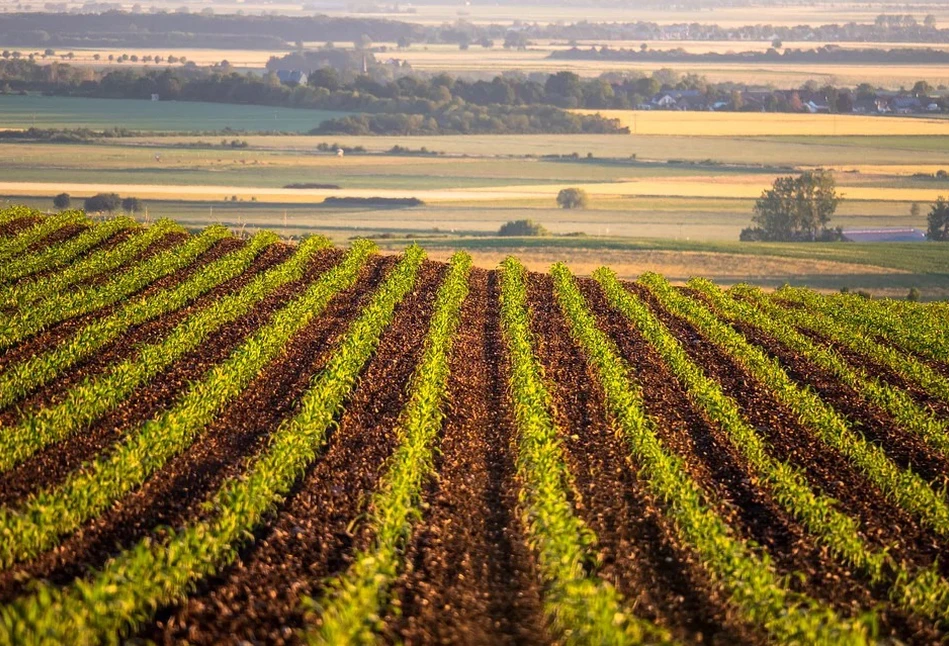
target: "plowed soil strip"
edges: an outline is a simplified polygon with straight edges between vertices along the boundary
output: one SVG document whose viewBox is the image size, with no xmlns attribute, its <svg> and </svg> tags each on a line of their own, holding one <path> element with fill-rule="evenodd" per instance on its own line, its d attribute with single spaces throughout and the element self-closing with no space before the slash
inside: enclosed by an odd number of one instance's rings
<svg viewBox="0 0 949 646">
<path fill-rule="evenodd" d="M 68 474 L 85 462 L 121 439 L 128 430 L 150 418 L 168 406 L 207 371 L 224 360 L 237 345 L 270 319 L 277 310 L 303 290 L 305 286 L 337 262 L 343 256 L 338 250 L 317 254 L 304 280 L 283 286 L 264 300 L 249 314 L 226 326 L 214 334 L 202 348 L 185 356 L 150 384 L 141 388 L 119 407 L 99 420 L 84 432 L 74 434 L 61 442 L 55 443 L 38 452 L 12 470 L 0 475 L 0 504 L 9 505 L 18 499 L 43 488 L 61 483 Z"/>
<path fill-rule="evenodd" d="M 175 326 L 193 313 L 202 309 L 226 294 L 235 292 L 245 286 L 257 275 L 286 260 L 292 252 L 292 247 L 274 243 L 262 251 L 245 272 L 238 276 L 222 283 L 183 308 L 132 328 L 118 339 L 109 343 L 93 356 L 62 373 L 54 380 L 31 395 L 0 413 L 0 425 L 12 424 L 17 420 L 19 411 L 32 410 L 45 406 L 59 399 L 67 390 L 89 377 L 102 373 L 112 365 L 135 355 L 139 346 L 159 341 Z"/>
<path fill-rule="evenodd" d="M 507 368 L 500 325 L 498 273 L 473 270 L 469 281 L 470 289 L 452 354 L 447 400 L 451 405 L 444 425 L 441 453 L 436 462 L 437 481 L 431 483 L 424 499 L 431 505 L 407 550 L 406 561 L 411 565 L 393 591 L 402 614 L 387 617 L 387 638 L 409 644 L 434 643 L 477 644 L 535 644 L 546 643 L 540 585 L 518 521 L 513 444 L 513 420 L 506 392 Z"/>
<path fill-rule="evenodd" d="M 581 280 L 580 288 L 597 317 L 599 325 L 615 342 L 621 356 L 634 367 L 638 382 L 641 386 L 647 413 L 658 421 L 656 428 L 664 445 L 682 457 L 690 475 L 707 491 L 724 503 L 715 507 L 743 537 L 754 541 L 766 548 L 779 572 L 805 574 L 806 580 L 791 579 L 791 588 L 827 603 L 844 615 L 854 615 L 864 609 L 889 602 L 884 593 L 874 595 L 864 578 L 852 573 L 829 556 L 821 545 L 762 488 L 742 457 L 717 426 L 709 424 L 695 409 L 683 388 L 655 350 L 628 322 L 622 314 L 611 308 L 599 286 L 593 280 Z M 897 611 L 881 613 L 881 634 L 919 633 L 926 631 L 922 623 Z"/>
<path fill-rule="evenodd" d="M 674 316 L 660 306 L 647 290 L 633 284 L 626 287 L 637 296 L 641 298 L 678 339 L 693 361 L 701 365 L 708 375 L 720 384 L 724 393 L 738 402 L 742 416 L 752 424 L 770 445 L 772 455 L 804 470 L 811 485 L 825 494 L 839 500 L 841 508 L 859 519 L 867 541 L 878 547 L 890 546 L 895 558 L 922 565 L 930 565 L 945 547 L 933 533 L 922 527 L 910 516 L 889 502 L 877 487 L 853 469 L 840 453 L 822 443 L 807 429 L 801 426 L 793 413 L 780 404 L 767 388 L 751 377 L 725 353 L 698 333 L 689 324 Z"/>
<path fill-rule="evenodd" d="M 67 240 L 77 235 L 86 229 L 86 226 L 75 224 L 77 225 L 68 225 L 56 230 L 49 235 L 29 246 L 22 256 L 30 255 Z"/>
<path fill-rule="evenodd" d="M 366 546 L 371 538 L 353 528 L 381 474 L 383 464 L 394 448 L 393 427 L 408 397 L 406 387 L 419 357 L 437 286 L 445 268 L 432 262 L 423 264 L 415 291 L 399 306 L 394 321 L 383 336 L 377 354 L 372 358 L 341 420 L 340 428 L 331 436 L 327 451 L 302 481 L 274 520 L 222 576 L 205 582 L 186 604 L 160 614 L 158 620 L 144 631 L 142 636 L 164 644 L 184 639 L 192 643 L 250 642 L 279 643 L 291 642 L 294 630 L 302 627 L 301 597 L 316 594 L 323 579 L 345 569 L 351 550 Z"/>
<path fill-rule="evenodd" d="M 225 479 L 239 475 L 245 458 L 258 453 L 270 432 L 290 413 L 312 377 L 322 366 L 336 341 L 346 330 L 385 273 L 391 261 L 379 259 L 368 264 L 356 286 L 332 300 L 326 311 L 291 341 L 285 354 L 268 366 L 261 374 L 192 447 L 172 460 L 140 489 L 56 549 L 21 568 L 33 578 L 41 577 L 59 584 L 67 583 L 90 567 L 98 568 L 119 549 L 128 547 L 158 526 L 178 527 L 203 514 L 199 507 L 209 493 L 216 491 Z M 19 589 L 15 581 L 24 575 L 4 573 L 0 575 L 0 600 Z"/>
<path fill-rule="evenodd" d="M 902 429 L 883 411 L 865 401 L 853 390 L 807 359 L 750 325 L 737 323 L 733 326 L 751 342 L 777 358 L 788 375 L 796 382 L 809 385 L 829 404 L 843 416 L 869 440 L 881 446 L 889 458 L 902 468 L 909 468 L 939 489 L 949 482 L 949 460 L 927 446 L 922 439 Z"/>
<path fill-rule="evenodd" d="M 115 311 L 117 305 L 110 305 L 92 312 L 57 323 L 0 353 L 0 370 L 12 363 L 31 356 L 59 343 L 62 339 L 67 338 L 88 322 L 99 319 Z M 137 296 L 146 296 L 159 290 L 176 285 L 185 280 L 200 268 L 220 258 L 243 245 L 242 241 L 231 238 L 219 241 L 207 251 L 199 256 L 192 264 L 157 280 L 138 292 Z M 186 239 L 186 234 L 168 234 L 148 250 L 156 252 L 173 247 Z M 130 294 L 127 298 L 135 296 Z"/>
<path fill-rule="evenodd" d="M 876 362 L 871 359 L 852 350 L 842 343 L 838 343 L 816 332 L 801 328 L 800 332 L 816 343 L 831 348 L 845 359 L 849 364 L 862 371 L 872 378 L 875 378 L 893 387 L 904 390 L 919 404 L 928 408 L 943 418 L 949 420 L 949 403 L 927 392 L 911 380 L 905 378 L 890 367 Z"/>
<path fill-rule="evenodd" d="M 678 639 L 690 641 L 699 640 L 733 644 L 759 642 L 764 638 L 738 620 L 727 606 L 724 596 L 710 584 L 697 561 L 684 545 L 680 544 L 653 497 L 639 482 L 627 448 L 614 431 L 607 417 L 603 393 L 588 370 L 582 350 L 574 342 L 553 293 L 552 280 L 547 276 L 531 274 L 528 284 L 533 331 L 537 340 L 537 354 L 545 370 L 559 424 L 566 434 L 563 444 L 578 496 L 574 503 L 576 512 L 597 534 L 602 562 L 600 574 L 615 585 L 638 615 L 668 627 Z"/>
</svg>

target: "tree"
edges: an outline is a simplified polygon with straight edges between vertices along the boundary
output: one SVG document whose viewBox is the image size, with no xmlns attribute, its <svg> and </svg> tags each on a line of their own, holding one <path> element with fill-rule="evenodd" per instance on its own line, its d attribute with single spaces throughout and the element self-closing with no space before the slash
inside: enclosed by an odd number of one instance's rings
<svg viewBox="0 0 949 646">
<path fill-rule="evenodd" d="M 121 200 L 122 210 L 128 213 L 135 213 L 144 210 L 144 205 L 140 199 L 135 197 L 128 197 Z"/>
<path fill-rule="evenodd" d="M 397 42 L 397 47 L 400 49 L 407 49 L 411 47 L 411 40 L 405 36 L 401 36 Z"/>
<path fill-rule="evenodd" d="M 558 194 L 556 200 L 559 207 L 565 209 L 579 209 L 586 208 L 589 202 L 587 194 L 582 189 L 572 188 L 567 188 L 561 190 Z"/>
<path fill-rule="evenodd" d="M 364 34 L 358 37 L 354 42 L 354 46 L 356 50 L 366 50 L 372 47 L 372 39 L 368 35 Z"/>
<path fill-rule="evenodd" d="M 772 47 L 775 49 L 780 49 L 783 47 L 783 43 L 781 39 L 775 38 L 772 42 Z"/>
<path fill-rule="evenodd" d="M 921 209 L 919 204 L 914 202 L 910 208 L 910 215 L 913 220 L 918 220 L 921 214 Z"/>
<path fill-rule="evenodd" d="M 936 17 L 932 14 L 927 14 L 924 19 L 924 26 L 928 29 L 935 29 L 937 25 Z"/>
<path fill-rule="evenodd" d="M 917 302 L 921 299 L 921 294 L 920 290 L 916 287 L 911 287 L 907 295 L 906 300 L 912 302 Z"/>
<path fill-rule="evenodd" d="M 88 198 L 84 202 L 84 210 L 87 212 L 113 212 L 119 210 L 122 205 L 122 201 L 119 195 L 115 193 L 100 193 Z"/>
<path fill-rule="evenodd" d="M 935 241 L 949 241 L 949 199 L 939 197 L 933 205 L 930 212 L 927 217 L 928 222 L 927 239 Z"/>
<path fill-rule="evenodd" d="M 62 193 L 55 196 L 53 200 L 54 207 L 60 210 L 64 210 L 69 208 L 71 204 L 71 196 L 67 193 Z"/>
<path fill-rule="evenodd" d="M 797 177 L 787 176 L 775 179 L 772 188 L 764 191 L 755 204 L 753 222 L 757 225 L 757 229 L 747 229 L 742 232 L 742 239 L 754 239 L 778 241 L 786 241 L 827 239 L 832 236 L 827 226 L 840 201 L 832 173 L 821 170 L 806 172 Z"/>
</svg>

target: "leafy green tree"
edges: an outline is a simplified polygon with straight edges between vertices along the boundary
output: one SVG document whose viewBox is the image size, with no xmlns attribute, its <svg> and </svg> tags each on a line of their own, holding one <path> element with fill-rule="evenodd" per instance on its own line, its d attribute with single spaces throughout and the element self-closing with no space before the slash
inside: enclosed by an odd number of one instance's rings
<svg viewBox="0 0 949 646">
<path fill-rule="evenodd" d="M 111 212 L 118 211 L 122 206 L 122 200 L 118 194 L 114 193 L 100 193 L 88 198 L 84 202 L 84 210 L 87 212 Z"/>
<path fill-rule="evenodd" d="M 565 209 L 579 209 L 586 208 L 589 202 L 587 194 L 582 189 L 572 188 L 567 188 L 561 190 L 558 194 L 556 200 L 559 207 Z"/>
<path fill-rule="evenodd" d="M 64 210 L 69 208 L 71 204 L 71 196 L 67 193 L 62 193 L 55 196 L 53 200 L 54 207 L 60 210 Z"/>
<path fill-rule="evenodd" d="M 744 231 L 741 238 L 780 241 L 811 240 L 826 239 L 828 232 L 827 226 L 841 200 L 837 193 L 832 173 L 821 170 L 806 172 L 797 177 L 790 176 L 780 177 L 775 180 L 771 189 L 765 190 L 755 204 L 753 221 L 758 228 Z"/>
<path fill-rule="evenodd" d="M 949 199 L 939 197 L 933 205 L 931 210 L 927 217 L 928 223 L 927 238 L 936 241 L 949 241 Z"/>
<path fill-rule="evenodd" d="M 498 236 L 543 236 L 548 235 L 548 231 L 540 224 L 528 219 L 523 220 L 511 221 L 499 227 Z"/>
</svg>

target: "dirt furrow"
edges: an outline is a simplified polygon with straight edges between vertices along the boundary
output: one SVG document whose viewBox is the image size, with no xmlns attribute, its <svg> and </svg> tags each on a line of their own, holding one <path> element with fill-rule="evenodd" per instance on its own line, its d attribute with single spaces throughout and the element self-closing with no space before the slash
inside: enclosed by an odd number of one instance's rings
<svg viewBox="0 0 949 646">
<path fill-rule="evenodd" d="M 22 217 L 0 225 L 0 237 L 12 237 L 40 222 L 40 217 Z"/>
<path fill-rule="evenodd" d="M 673 527 L 664 517 L 658 503 L 639 478 L 626 441 L 619 437 L 609 420 L 602 390 L 586 363 L 582 349 L 572 340 L 567 323 L 557 304 L 550 277 L 532 274 L 529 280 L 529 300 L 538 352 L 554 402 L 557 422 L 564 431 L 563 444 L 577 494 L 574 504 L 578 514 L 598 535 L 601 576 L 614 583 L 637 614 L 668 627 L 678 639 L 725 644 L 760 643 L 764 638 L 734 615 L 722 593 L 713 586 L 690 550 L 678 540 Z"/>
<path fill-rule="evenodd" d="M 633 284 L 627 286 L 634 294 L 643 299 L 683 345 L 692 360 L 701 365 L 707 374 L 718 382 L 725 393 L 736 401 L 744 418 L 753 425 L 769 446 L 774 457 L 803 469 L 814 488 L 839 501 L 841 509 L 860 520 L 864 536 L 870 544 L 879 547 L 889 546 L 891 553 L 898 559 L 923 565 L 931 563 L 946 547 L 932 532 L 920 526 L 915 519 L 892 504 L 876 486 L 853 468 L 844 456 L 815 437 L 812 431 L 802 426 L 794 413 L 780 403 L 768 388 L 749 375 L 728 355 L 696 331 L 692 326 L 668 312 L 641 286 Z"/>
<path fill-rule="evenodd" d="M 377 354 L 371 359 L 323 455 L 300 482 L 274 519 L 259 531 L 256 541 L 243 550 L 237 562 L 218 576 L 203 582 L 196 593 L 180 606 L 167 609 L 141 635 L 162 644 L 186 640 L 191 643 L 285 643 L 293 640 L 294 631 L 303 625 L 301 598 L 320 593 L 322 581 L 347 567 L 352 551 L 368 545 L 370 538 L 358 523 L 394 445 L 394 426 L 408 397 L 407 385 L 418 360 L 439 280 L 444 272 L 444 266 L 428 262 L 423 265 L 415 291 L 398 307 L 393 323 L 383 335 Z"/>
<path fill-rule="evenodd" d="M 90 567 L 98 567 L 118 549 L 129 545 L 161 526 L 177 527 L 203 514 L 198 506 L 227 478 L 239 475 L 246 458 L 255 454 L 265 445 L 266 438 L 292 410 L 312 377 L 324 364 L 330 350 L 368 299 L 368 294 L 382 279 L 389 262 L 380 260 L 368 266 L 355 286 L 334 298 L 325 312 L 291 340 L 284 354 L 267 366 L 242 394 L 189 449 L 173 459 L 143 486 L 54 550 L 26 565 L 19 574 L 0 574 L 0 597 L 17 590 L 16 580 L 22 578 L 24 570 L 32 578 L 41 578 L 65 584 Z"/>
<path fill-rule="evenodd" d="M 311 263 L 304 279 L 284 286 L 265 299 L 251 312 L 217 331 L 201 348 L 182 357 L 150 383 L 140 387 L 115 409 L 94 423 L 90 427 L 38 452 L 12 470 L 0 475 L 0 504 L 8 505 L 31 493 L 60 482 L 71 472 L 121 439 L 128 430 L 154 416 L 167 407 L 208 370 L 225 359 L 239 343 L 271 318 L 278 309 L 303 290 L 306 283 L 313 280 L 342 258 L 340 251 L 330 251 L 318 255 Z"/>
<path fill-rule="evenodd" d="M 406 644 L 536 644 L 550 642 L 545 632 L 540 586 L 532 557 L 527 548 L 518 517 L 515 475 L 513 415 L 506 393 L 508 371 L 500 325 L 498 273 L 473 270 L 470 280 L 470 291 L 462 313 L 462 323 L 454 341 L 447 397 L 449 407 L 436 466 L 438 476 L 427 487 L 425 499 L 429 506 L 407 550 L 406 561 L 412 566 L 403 574 L 395 590 L 399 613 L 387 616 L 386 638 Z"/>
</svg>

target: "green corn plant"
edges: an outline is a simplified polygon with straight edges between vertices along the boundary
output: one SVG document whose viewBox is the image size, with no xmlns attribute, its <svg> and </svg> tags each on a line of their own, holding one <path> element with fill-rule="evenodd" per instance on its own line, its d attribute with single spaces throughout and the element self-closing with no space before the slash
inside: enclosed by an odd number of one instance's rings
<svg viewBox="0 0 949 646">
<path fill-rule="evenodd" d="M 52 295 L 47 299 L 28 308 L 21 309 L 7 320 L 0 320 L 0 350 L 5 349 L 53 325 L 69 318 L 88 313 L 115 303 L 130 296 L 157 280 L 185 268 L 219 241 L 230 236 L 229 230 L 221 226 L 212 226 L 199 235 L 189 239 L 178 247 L 163 252 L 111 279 L 104 285 L 83 290 Z"/>
<path fill-rule="evenodd" d="M 55 216 L 51 216 L 42 220 L 11 238 L 0 238 L 0 262 L 7 263 L 24 252 L 31 246 L 41 241 L 51 234 L 67 226 L 82 225 L 87 224 L 87 220 L 82 212 L 66 212 Z"/>
<path fill-rule="evenodd" d="M 358 380 L 360 372 L 378 346 L 381 335 L 392 320 L 397 305 L 413 287 L 425 253 L 415 245 L 409 249 L 338 344 L 324 369 L 314 376 L 295 416 L 283 422 L 271 437 L 266 450 L 249 464 L 243 476 L 227 481 L 206 505 L 211 517 L 179 529 L 160 542 L 147 537 L 109 561 L 103 569 L 64 588 L 43 583 L 32 593 L 0 609 L 0 643 L 34 644 L 65 643 L 80 645 L 116 642 L 154 615 L 157 608 L 183 599 L 196 582 L 234 561 L 238 548 L 277 506 L 320 453 L 334 422 Z"/>
<path fill-rule="evenodd" d="M 40 279 L 28 278 L 14 285 L 0 286 L 0 307 L 13 308 L 21 308 L 31 303 L 63 293 L 82 282 L 100 275 L 106 275 L 130 261 L 169 233 L 184 233 L 184 229 L 170 220 L 163 219 L 156 222 L 144 231 L 133 235 L 113 248 L 96 251 Z M 138 264 L 151 261 L 147 259 Z"/>
<path fill-rule="evenodd" d="M 542 366 L 534 353 L 523 266 L 512 257 L 502 263 L 501 315 L 502 330 L 510 357 L 509 389 L 518 436 L 517 473 L 522 486 L 519 496 L 528 541 L 537 555 L 539 568 L 545 584 L 544 610 L 559 640 L 571 644 L 628 644 L 669 642 L 669 636 L 658 627 L 623 607 L 621 596 L 611 584 L 589 572 L 594 569 L 596 536 L 573 512 L 569 493 L 571 478 L 558 437 L 559 433 L 552 415 L 552 401 L 544 381 Z"/>
<path fill-rule="evenodd" d="M 781 643 L 840 644 L 860 644 L 869 642 L 873 629 L 870 619 L 846 621 L 830 608 L 804 595 L 789 591 L 786 579 L 777 575 L 767 555 L 757 553 L 736 536 L 726 522 L 707 503 L 708 496 L 689 475 L 680 458 L 664 449 L 655 431 L 656 422 L 645 413 L 641 394 L 631 367 L 620 358 L 613 343 L 598 327 L 568 269 L 561 263 L 552 268 L 557 300 L 569 323 L 572 334 L 585 351 L 588 361 L 604 390 L 608 407 L 618 432 L 626 441 L 639 467 L 639 475 L 663 506 L 684 543 L 694 551 L 711 577 L 725 588 L 731 601 L 747 620 L 764 628 L 772 638 Z"/>
<path fill-rule="evenodd" d="M 161 341 L 142 346 L 135 355 L 109 368 L 105 373 L 87 378 L 67 391 L 60 401 L 39 410 L 26 412 L 18 422 L 0 432 L 0 471 L 11 468 L 39 450 L 76 432 L 128 399 L 137 387 L 156 377 L 177 360 L 200 347 L 214 332 L 249 312 L 267 296 L 283 285 L 302 278 L 307 264 L 316 252 L 329 246 L 331 242 L 321 237 L 311 237 L 301 243 L 291 259 L 255 278 L 237 293 L 227 295 L 182 321 Z"/>
<path fill-rule="evenodd" d="M 354 284 L 364 263 L 375 247 L 371 242 L 357 241 L 342 263 L 325 274 L 306 291 L 275 314 L 271 321 L 233 351 L 223 363 L 211 369 L 169 408 L 130 432 L 115 449 L 70 475 L 62 484 L 41 491 L 28 499 L 16 509 L 0 508 L 0 566 L 5 567 L 29 558 L 56 545 L 59 537 L 76 529 L 137 487 L 170 459 L 191 445 L 211 421 L 248 386 L 266 365 L 283 353 L 289 340 L 324 310 L 332 297 Z"/>
<path fill-rule="evenodd" d="M 768 489 L 772 499 L 798 521 L 841 562 L 862 572 L 873 585 L 888 585 L 891 598 L 911 612 L 949 624 L 949 583 L 936 572 L 935 566 L 921 570 L 909 564 L 895 562 L 885 549 L 875 549 L 866 543 L 856 520 L 839 510 L 837 500 L 812 490 L 803 471 L 770 455 L 766 443 L 742 416 L 737 402 L 725 394 L 720 385 L 706 374 L 700 366 L 690 359 L 682 345 L 649 309 L 647 305 L 623 288 L 612 271 L 602 268 L 594 274 L 611 305 L 628 319 L 658 353 L 688 394 L 690 401 L 721 429 L 729 440 L 744 457 L 761 484 Z"/>
<path fill-rule="evenodd" d="M 178 310 L 222 283 L 242 274 L 263 250 L 278 240 L 277 235 L 270 232 L 259 232 L 244 246 L 201 268 L 180 284 L 125 301 L 112 313 L 103 318 L 91 321 L 53 347 L 12 365 L 0 374 L 0 406 L 5 406 L 35 389 L 50 382 L 66 370 L 86 358 L 133 327 Z"/>
<path fill-rule="evenodd" d="M 402 549 L 411 534 L 414 519 L 421 518 L 422 486 L 433 470 L 435 442 L 444 418 L 443 405 L 447 390 L 452 342 L 461 318 L 461 306 L 468 293 L 468 275 L 472 260 L 467 254 L 459 253 L 452 257 L 448 276 L 438 292 L 422 356 L 411 380 L 410 397 L 397 426 L 398 445 L 370 505 L 369 525 L 375 538 L 370 548 L 357 554 L 348 570 L 328 584 L 328 593 L 318 602 L 304 602 L 321 616 L 320 626 L 308 634 L 308 642 L 334 644 L 372 641 L 374 624 L 387 601 L 389 588 L 402 569 Z"/>
</svg>

